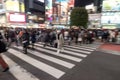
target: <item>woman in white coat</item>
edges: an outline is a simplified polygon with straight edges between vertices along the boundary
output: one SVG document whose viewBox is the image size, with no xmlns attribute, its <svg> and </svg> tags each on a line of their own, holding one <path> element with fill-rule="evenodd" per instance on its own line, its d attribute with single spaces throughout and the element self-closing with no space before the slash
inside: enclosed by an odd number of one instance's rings
<svg viewBox="0 0 120 80">
<path fill-rule="evenodd" d="M 65 50 L 63 49 L 64 43 L 64 30 L 61 30 L 59 34 L 58 32 L 58 48 L 57 52 L 59 55 L 60 51 L 61 51 Z"/>
</svg>

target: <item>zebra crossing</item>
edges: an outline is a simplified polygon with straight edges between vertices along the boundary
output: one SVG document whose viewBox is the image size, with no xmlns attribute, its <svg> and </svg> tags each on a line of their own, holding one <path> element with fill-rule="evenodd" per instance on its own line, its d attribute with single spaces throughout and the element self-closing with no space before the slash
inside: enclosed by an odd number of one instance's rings
<svg viewBox="0 0 120 80">
<path fill-rule="evenodd" d="M 23 54 L 23 50 L 22 46 L 15 46 L 9 49 L 7 53 L 2 54 L 3 57 L 10 67 L 9 73 L 10 71 L 11 76 L 15 78 L 15 80 L 57 80 L 61 78 L 64 75 L 78 64 L 83 60 L 101 45 L 97 44 L 93 46 L 85 45 L 78 46 L 80 45 L 64 45 L 64 50 L 58 54 L 57 53 L 57 48 L 49 47 L 50 46 L 43 47 L 43 45 L 39 42 L 35 44 L 35 50 L 28 49 L 28 54 Z"/>
</svg>

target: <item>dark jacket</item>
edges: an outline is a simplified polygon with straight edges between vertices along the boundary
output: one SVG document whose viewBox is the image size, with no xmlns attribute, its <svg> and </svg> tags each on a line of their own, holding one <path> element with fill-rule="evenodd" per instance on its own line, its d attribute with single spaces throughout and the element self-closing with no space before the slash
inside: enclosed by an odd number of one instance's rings
<svg viewBox="0 0 120 80">
<path fill-rule="evenodd" d="M 23 33 L 22 38 L 22 42 L 24 47 L 28 46 L 30 43 L 29 44 L 30 39 L 29 41 L 30 36 L 28 32 L 24 32 L 26 33 Z"/>
</svg>

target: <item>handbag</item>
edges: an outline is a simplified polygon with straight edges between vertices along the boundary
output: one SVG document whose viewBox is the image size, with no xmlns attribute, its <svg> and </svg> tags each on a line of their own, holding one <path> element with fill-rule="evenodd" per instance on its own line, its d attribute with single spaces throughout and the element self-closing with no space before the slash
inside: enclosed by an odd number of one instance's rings
<svg viewBox="0 0 120 80">
<path fill-rule="evenodd" d="M 78 41 L 82 41 L 82 38 L 78 38 Z"/>
</svg>

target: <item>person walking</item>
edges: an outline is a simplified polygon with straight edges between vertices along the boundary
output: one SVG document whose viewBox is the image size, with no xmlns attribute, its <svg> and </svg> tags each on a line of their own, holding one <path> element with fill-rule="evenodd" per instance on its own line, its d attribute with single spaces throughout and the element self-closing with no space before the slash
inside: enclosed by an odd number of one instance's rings
<svg viewBox="0 0 120 80">
<path fill-rule="evenodd" d="M 81 30 L 78 35 L 78 42 L 81 46 L 82 40 L 82 35 Z"/>
<path fill-rule="evenodd" d="M 2 57 L 1 53 L 0 56 L 0 64 L 4 70 L 1 72 L 5 72 L 9 70 L 9 66 L 8 65 L 4 60 Z"/>
<path fill-rule="evenodd" d="M 58 33 L 58 47 L 57 54 L 58 54 L 65 49 L 63 49 L 64 43 L 64 29 L 63 31 L 62 29 L 60 33 Z"/>
<path fill-rule="evenodd" d="M 2 57 L 1 53 L 8 51 L 6 50 L 6 46 L 4 42 L 2 41 L 3 39 L 1 32 L 0 34 L 0 64 L 4 70 L 2 71 L 5 72 L 9 70 L 9 66 L 8 65 L 4 60 Z"/>
<path fill-rule="evenodd" d="M 30 43 L 29 44 L 30 39 L 29 41 L 30 36 L 27 30 L 24 30 L 23 33 L 22 38 L 23 48 L 24 54 L 27 54 L 27 50 L 28 46 Z"/>
<path fill-rule="evenodd" d="M 32 49 L 34 49 L 34 45 L 36 41 L 36 36 L 35 31 L 32 31 L 31 35 L 31 39 Z"/>
</svg>

